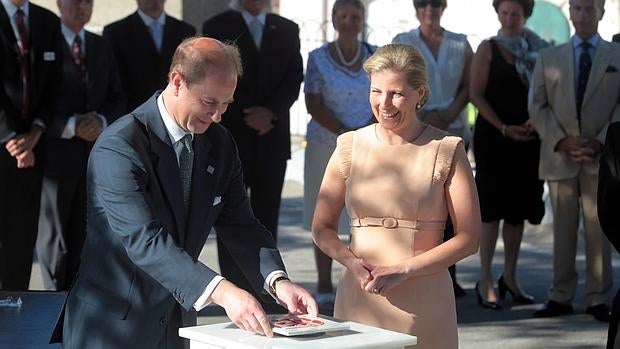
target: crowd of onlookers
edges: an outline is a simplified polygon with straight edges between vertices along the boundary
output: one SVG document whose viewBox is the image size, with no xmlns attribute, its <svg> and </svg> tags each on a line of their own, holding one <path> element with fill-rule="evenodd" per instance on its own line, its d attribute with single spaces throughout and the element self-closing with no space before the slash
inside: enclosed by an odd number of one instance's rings
<svg viewBox="0 0 620 349">
<path fill-rule="evenodd" d="M 610 243 L 605 235 L 618 235 L 616 212 L 600 210 L 618 198 L 597 193 L 600 184 L 614 189 L 608 178 L 617 179 L 617 152 L 607 150 L 605 182 L 599 183 L 599 160 L 604 151 L 606 138 L 609 125 L 620 120 L 620 45 L 603 40 L 597 31 L 606 0 L 570 0 L 568 9 L 575 33 L 567 43 L 553 47 L 524 25 L 533 10 L 534 0 L 492 0 L 499 22 L 498 34 L 482 42 L 474 53 L 465 35 L 446 30 L 440 22 L 448 0 L 413 0 L 413 7 L 420 26 L 395 36 L 392 42 L 415 46 L 426 62 L 428 100 L 416 110 L 419 121 L 461 138 L 466 149 L 472 147 L 476 165 L 475 178 L 482 223 L 480 234 L 480 276 L 475 288 L 478 302 L 483 308 L 500 309 L 507 293 L 515 303 L 532 304 L 536 300 L 520 287 L 517 276 L 519 252 L 525 223 L 539 224 L 545 213 L 543 182 L 548 185 L 553 217 L 553 280 L 545 305 L 532 316 L 547 317 L 570 314 L 578 279 L 575 262 L 579 225 L 583 220 L 586 259 L 585 292 L 586 312 L 601 321 L 609 321 L 612 278 Z M 90 150 L 103 130 L 121 116 L 132 112 L 166 84 L 174 51 L 183 39 L 197 34 L 193 26 L 165 14 L 163 0 L 137 0 L 138 11 L 105 27 L 101 37 L 84 29 L 92 14 L 94 0 L 58 0 L 60 17 L 26 0 L 2 0 L 0 15 L 0 142 L 4 145 L 0 151 L 0 290 L 27 290 L 35 250 L 47 290 L 69 290 L 79 268 L 81 250 L 86 235 L 87 167 Z M 221 122 L 234 136 L 242 166 L 243 177 L 254 214 L 277 240 L 279 209 L 287 161 L 291 156 L 289 109 L 296 100 L 303 80 L 306 106 L 311 117 L 306 133 L 303 228 L 312 230 L 321 182 L 340 135 L 376 123 L 368 93 L 373 88 L 363 64 L 378 48 L 362 40 L 366 14 L 362 0 L 336 0 L 331 17 L 337 38 L 310 52 L 304 74 L 298 25 L 270 12 L 269 0 L 234 0 L 231 9 L 205 21 L 201 34 L 225 42 L 234 42 L 241 54 L 243 73 Z M 319 304 L 330 305 L 334 302 L 330 257 L 315 245 L 318 284 L 316 297 Z M 218 256 L 223 277 L 248 290 L 248 280 L 218 236 Z M 493 258 L 500 229 L 504 243 L 504 270 L 496 281 L 492 271 Z M 346 209 L 339 213 L 337 232 L 348 234 L 351 220 Z M 447 242 L 459 233 L 459 226 L 448 219 L 442 238 Z M 464 111 L 471 102 L 479 112 L 472 131 Z M 454 296 L 464 295 L 451 266 L 450 271 Z M 619 321 L 615 311 L 611 323 Z"/>
</svg>

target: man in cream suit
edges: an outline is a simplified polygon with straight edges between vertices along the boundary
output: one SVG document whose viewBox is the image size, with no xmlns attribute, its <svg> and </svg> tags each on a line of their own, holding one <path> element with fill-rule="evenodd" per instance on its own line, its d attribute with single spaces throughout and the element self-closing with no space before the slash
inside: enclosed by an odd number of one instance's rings
<svg viewBox="0 0 620 349">
<path fill-rule="evenodd" d="M 604 13 L 604 0 L 570 0 L 570 18 L 575 28 L 575 34 L 568 43 L 541 51 L 534 71 L 533 98 L 530 110 L 531 122 L 542 139 L 539 172 L 540 177 L 548 181 L 554 216 L 554 275 L 547 302 L 542 308 L 534 313 L 534 317 L 546 317 L 569 314 L 573 312 L 572 303 L 578 279 L 575 264 L 580 205 L 582 206 L 585 235 L 586 271 L 585 290 L 586 312 L 601 321 L 609 321 L 609 308 L 607 304 L 612 285 L 610 246 L 601 229 L 597 214 L 597 200 L 598 162 L 609 123 L 620 119 L 620 46 L 603 40 L 597 32 L 598 24 Z"/>
</svg>

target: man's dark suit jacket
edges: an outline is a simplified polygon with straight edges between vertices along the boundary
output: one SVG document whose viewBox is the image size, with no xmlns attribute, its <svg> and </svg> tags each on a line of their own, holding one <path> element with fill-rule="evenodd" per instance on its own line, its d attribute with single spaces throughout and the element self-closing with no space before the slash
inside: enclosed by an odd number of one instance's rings
<svg viewBox="0 0 620 349">
<path fill-rule="evenodd" d="M 274 14 L 267 14 L 264 27 L 260 51 L 256 47 L 248 28 L 240 12 L 229 10 L 206 21 L 203 25 L 203 34 L 221 41 L 234 42 L 240 49 L 243 67 L 243 75 L 237 85 L 234 96 L 234 101 L 223 116 L 222 123 L 232 132 L 238 145 L 242 161 L 255 159 L 260 151 L 268 151 L 271 158 L 278 161 L 289 159 L 291 154 L 289 109 L 298 98 L 300 85 L 303 78 L 303 67 L 299 43 L 299 28 L 294 22 Z M 266 135 L 258 136 L 256 131 L 244 123 L 244 109 L 253 106 L 264 106 L 273 112 L 277 118 L 274 128 Z"/>
<path fill-rule="evenodd" d="M 64 348 L 182 348 L 182 342 L 178 337 L 177 327 L 195 324 L 195 312 L 187 313 L 216 273 L 197 260 L 211 227 L 216 228 L 220 237 L 258 293 L 263 289 L 265 278 L 274 270 L 284 270 L 282 260 L 269 233 L 253 216 L 242 180 L 241 166 L 233 139 L 225 128 L 213 123 L 205 133 L 194 137 L 194 158 L 190 210 L 185 212 L 177 158 L 156 104 L 157 94 L 132 113 L 119 119 L 104 131 L 93 147 L 88 166 L 88 217 L 87 232 L 78 279 L 69 294 L 64 315 Z"/>
<path fill-rule="evenodd" d="M 60 74 L 56 49 L 56 42 L 60 27 L 59 20 L 52 12 L 30 3 L 28 21 L 30 48 L 27 56 L 30 68 L 29 112 L 26 118 L 22 118 L 23 84 L 22 86 L 21 52 L 9 18 L 4 7 L 0 4 L 0 141 L 13 134 L 22 134 L 30 131 L 34 118 L 40 118 L 45 124 L 49 119 L 52 105 L 54 88 Z M 36 240 L 43 165 L 40 142 L 33 149 L 35 156 L 35 166 L 24 169 L 17 169 L 17 160 L 8 153 L 4 143 L 0 143 L 0 289 L 24 290 L 28 288 L 32 264 L 32 253 Z"/>
<path fill-rule="evenodd" d="M 23 133 L 29 130 L 34 116 L 40 118 L 45 122 L 49 117 L 53 100 L 53 94 L 49 92 L 54 90 L 55 80 L 58 76 L 58 59 L 56 51 L 56 39 L 59 34 L 60 23 L 58 17 L 51 12 L 30 2 L 28 19 L 30 50 L 29 54 L 30 66 L 30 84 L 29 113 L 31 117 L 26 120 L 21 118 L 22 100 L 22 90 L 20 56 L 20 50 L 10 21 L 3 6 L 0 4 L 0 78 L 1 82 L 0 91 L 0 139 L 12 132 Z"/>
<path fill-rule="evenodd" d="M 620 205 L 620 122 L 614 122 L 608 127 L 604 149 L 600 161 L 597 203 L 598 214 L 602 229 L 609 240 L 616 250 L 620 252 L 620 219 L 618 209 Z M 611 318 L 609 326 L 608 341 L 607 348 L 610 349 L 614 348 L 614 343 L 620 321 L 620 289 L 614 298 Z"/>
<path fill-rule="evenodd" d="M 112 48 L 108 41 L 100 36 L 86 31 L 85 36 L 86 58 L 86 83 L 82 82 L 80 73 L 73 62 L 70 49 L 63 35 L 59 35 L 59 46 L 58 50 L 63 67 L 63 74 L 55 89 L 56 94 L 52 116 L 43 138 L 47 160 L 45 168 L 46 175 L 61 176 L 65 175 L 74 176 L 80 176 L 85 173 L 91 143 L 75 137 L 71 139 L 62 139 L 61 136 L 69 118 L 75 114 L 80 114 L 94 110 L 107 119 L 108 126 L 125 112 L 125 97 L 123 93 L 119 75 Z"/>
<path fill-rule="evenodd" d="M 164 87 L 167 81 L 167 76 L 174 52 L 183 39 L 195 35 L 196 31 L 194 27 L 173 17 L 166 15 L 161 52 L 158 52 L 148 28 L 137 12 L 104 27 L 103 36 L 109 39 L 112 44 L 127 100 L 126 112 L 130 112 L 147 100 L 154 92 Z"/>
</svg>

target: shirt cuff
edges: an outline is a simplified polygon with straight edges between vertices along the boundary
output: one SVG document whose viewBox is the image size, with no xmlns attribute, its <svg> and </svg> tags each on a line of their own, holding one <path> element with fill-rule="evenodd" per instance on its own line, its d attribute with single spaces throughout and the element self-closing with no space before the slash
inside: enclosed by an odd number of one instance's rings
<svg viewBox="0 0 620 349">
<path fill-rule="evenodd" d="M 215 289 L 219 284 L 223 280 L 225 280 L 225 278 L 219 275 L 217 275 L 210 281 L 201 295 L 196 301 L 193 305 L 193 307 L 197 312 L 201 310 L 211 303 L 212 303 L 211 295 Z"/>
<path fill-rule="evenodd" d="M 263 286 L 266 291 L 270 294 L 279 305 L 281 303 L 275 294 L 271 292 L 270 287 L 275 280 L 280 277 L 284 277 L 288 279 L 288 277 L 287 273 L 282 270 L 277 270 L 270 273 L 265 280 L 264 286 Z"/>
<path fill-rule="evenodd" d="M 32 123 L 42 128 L 44 132 L 47 129 L 43 120 L 39 118 L 35 118 Z"/>
<path fill-rule="evenodd" d="M 5 143 L 9 141 L 11 139 L 16 136 L 16 132 L 12 131 L 10 131 L 7 135 L 0 139 L 0 143 L 4 144 Z"/>
<path fill-rule="evenodd" d="M 107 119 L 105 118 L 106 117 L 100 114 L 97 114 L 97 115 L 100 119 L 102 123 L 102 129 L 105 129 L 106 128 L 108 124 L 107 123 Z"/>
<path fill-rule="evenodd" d="M 61 136 L 62 139 L 70 139 L 74 137 L 75 136 L 76 116 L 74 115 L 70 117 L 69 118 L 62 133 Z"/>
</svg>

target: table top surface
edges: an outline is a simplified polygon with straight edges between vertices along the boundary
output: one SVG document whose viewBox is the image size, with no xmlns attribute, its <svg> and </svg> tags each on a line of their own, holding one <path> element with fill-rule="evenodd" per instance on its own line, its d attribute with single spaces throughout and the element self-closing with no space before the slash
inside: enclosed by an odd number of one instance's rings
<svg viewBox="0 0 620 349">
<path fill-rule="evenodd" d="M 351 327 L 347 330 L 341 330 L 308 335 L 287 337 L 274 334 L 274 337 L 270 338 L 250 333 L 238 328 L 231 322 L 208 325 L 188 327 L 179 329 L 179 336 L 195 341 L 228 348 L 248 349 L 253 348 L 276 349 L 291 349 L 317 347 L 329 349 L 346 348 L 370 348 L 401 347 L 417 344 L 417 337 L 348 321 L 344 322 Z"/>
<path fill-rule="evenodd" d="M 21 348 L 40 349 L 60 348 L 60 345 L 52 345 L 48 344 L 53 328 L 57 319 L 66 296 L 66 292 L 36 291 L 22 291 L 18 292 L 8 291 L 0 291 L 0 300 L 9 297 L 20 297 L 23 304 L 19 307 L 0 307 L 0 348 L 8 348 L 17 349 Z"/>
</svg>

